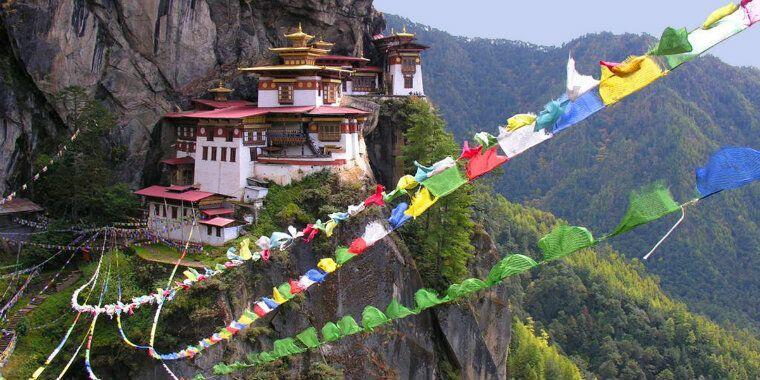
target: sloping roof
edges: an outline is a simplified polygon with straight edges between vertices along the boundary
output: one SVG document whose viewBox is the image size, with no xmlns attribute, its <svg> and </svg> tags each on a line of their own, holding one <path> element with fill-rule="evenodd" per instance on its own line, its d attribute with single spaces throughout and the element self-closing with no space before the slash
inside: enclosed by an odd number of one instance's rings
<svg viewBox="0 0 760 380">
<path fill-rule="evenodd" d="M 230 214 L 234 212 L 234 210 L 233 209 L 225 208 L 218 208 L 214 209 L 209 209 L 201 210 L 201 213 L 206 214 L 204 215 L 212 216 Z"/>
<path fill-rule="evenodd" d="M 184 156 L 186 157 L 176 158 L 171 158 L 163 160 L 160 162 L 170 165 L 195 164 L 194 163 L 194 158 L 190 156 Z"/>
<path fill-rule="evenodd" d="M 382 72 L 382 68 L 375 66 L 367 66 L 363 67 L 359 67 L 355 69 L 357 73 L 358 72 L 373 72 L 380 73 Z"/>
<path fill-rule="evenodd" d="M 211 107 L 218 109 L 221 108 L 225 108 L 235 106 L 242 106 L 253 105 L 253 103 L 249 101 L 243 100 L 218 101 L 210 99 L 193 99 L 192 102 L 196 102 Z"/>
<path fill-rule="evenodd" d="M 224 227 L 229 225 L 235 223 L 235 220 L 221 217 L 217 217 L 207 220 L 200 220 L 199 223 L 201 224 L 220 227 Z"/>
<path fill-rule="evenodd" d="M 357 109 L 349 107 L 320 106 L 315 108 L 308 112 L 308 115 L 365 115 L 371 112 L 364 111 Z"/>
<path fill-rule="evenodd" d="M 43 208 L 30 200 L 23 198 L 15 198 L 11 200 L 6 202 L 0 206 L 0 215 L 6 215 L 18 213 L 31 212 L 39 212 L 44 210 Z"/>
<path fill-rule="evenodd" d="M 317 62 L 324 61 L 336 61 L 357 62 L 369 62 L 370 60 L 366 58 L 360 57 L 349 56 L 335 55 L 326 55 L 315 58 Z"/>
<path fill-rule="evenodd" d="M 178 192 L 170 191 L 169 187 L 155 185 L 139 190 L 135 191 L 135 194 L 147 197 L 159 198 L 183 201 L 194 202 L 216 195 L 227 197 L 229 197 L 225 195 L 191 189 L 183 192 Z"/>
</svg>

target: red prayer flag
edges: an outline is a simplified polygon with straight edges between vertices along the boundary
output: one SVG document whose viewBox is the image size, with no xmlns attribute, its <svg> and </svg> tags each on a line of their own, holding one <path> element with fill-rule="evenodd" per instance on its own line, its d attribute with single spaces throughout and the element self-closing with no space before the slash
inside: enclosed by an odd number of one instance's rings
<svg viewBox="0 0 760 380">
<path fill-rule="evenodd" d="M 601 66 L 604 66 L 610 69 L 613 69 L 621 63 L 617 62 L 612 62 L 600 60 L 599 62 Z"/>
<path fill-rule="evenodd" d="M 297 294 L 303 291 L 304 289 L 300 284 L 299 282 L 292 279 L 290 279 L 289 282 L 291 294 Z"/>
<path fill-rule="evenodd" d="M 268 261 L 270 257 L 270 250 L 267 249 L 262 251 L 262 258 L 264 261 Z"/>
<path fill-rule="evenodd" d="M 262 317 L 266 316 L 267 313 L 259 306 L 258 305 L 254 305 L 254 313 L 260 317 Z"/>
<path fill-rule="evenodd" d="M 467 166 L 467 175 L 470 181 L 489 172 L 509 160 L 507 156 L 499 156 L 497 152 L 498 146 L 494 146 L 485 153 L 481 155 L 477 155 L 470 159 Z"/>
<path fill-rule="evenodd" d="M 475 148 L 470 148 L 469 145 L 468 141 L 464 141 L 462 152 L 459 157 L 458 160 L 462 160 L 464 159 L 468 160 L 475 156 L 479 154 L 483 146 L 479 146 Z"/>
<path fill-rule="evenodd" d="M 308 243 L 312 241 L 315 238 L 319 231 L 318 229 L 313 228 L 313 224 L 308 224 L 306 228 L 302 231 L 304 236 L 304 242 Z"/>
<path fill-rule="evenodd" d="M 350 244 L 349 248 L 349 252 L 358 255 L 365 251 L 367 247 L 366 241 L 362 238 L 361 237 L 356 239 Z"/>
<path fill-rule="evenodd" d="M 384 187 L 381 185 L 377 185 L 375 194 L 367 198 L 364 202 L 365 206 L 368 206 L 374 204 L 378 206 L 383 206 L 384 204 L 383 197 L 383 193 Z"/>
</svg>

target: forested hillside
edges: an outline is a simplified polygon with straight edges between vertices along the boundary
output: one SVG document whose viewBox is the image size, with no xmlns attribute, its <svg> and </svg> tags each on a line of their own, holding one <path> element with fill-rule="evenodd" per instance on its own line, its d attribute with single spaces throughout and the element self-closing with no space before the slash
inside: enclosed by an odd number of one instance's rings
<svg viewBox="0 0 760 380">
<path fill-rule="evenodd" d="M 588 226 L 601 233 L 609 231 L 623 214 L 629 189 L 657 180 L 663 180 L 680 201 L 695 197 L 693 171 L 709 153 L 724 145 L 759 147 L 760 143 L 760 69 L 732 67 L 713 57 L 703 57 L 678 69 L 659 82 L 511 161 L 495 188 L 509 199 L 549 210 L 572 223 Z M 439 108 L 451 131 L 461 140 L 480 130 L 496 132 L 496 126 L 515 113 L 539 111 L 546 102 L 560 95 L 564 87 L 566 61 L 569 54 L 574 55 L 581 73 L 599 75 L 598 60 L 620 60 L 629 55 L 644 53 L 656 41 L 653 36 L 598 34 L 584 36 L 558 48 L 537 46 L 515 41 L 461 38 L 387 14 L 388 29 L 406 25 L 422 42 L 432 46 L 423 59 L 426 93 Z M 715 196 L 688 210 L 685 223 L 645 267 L 659 276 L 664 290 L 686 301 L 692 310 L 717 319 L 756 329 L 760 326 L 760 250 L 760 186 L 755 186 Z M 641 257 L 669 227 L 674 218 L 613 240 L 613 247 L 631 257 Z M 696 23 L 701 20 L 677 20 Z"/>
</svg>

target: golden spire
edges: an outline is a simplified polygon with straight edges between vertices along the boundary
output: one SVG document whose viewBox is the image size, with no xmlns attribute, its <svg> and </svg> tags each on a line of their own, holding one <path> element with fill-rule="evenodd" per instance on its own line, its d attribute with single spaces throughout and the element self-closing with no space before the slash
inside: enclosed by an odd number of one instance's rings
<svg viewBox="0 0 760 380">
<path fill-rule="evenodd" d="M 224 84 L 222 80 L 218 80 L 218 87 L 209 89 L 208 91 L 214 95 L 214 100 L 219 101 L 227 101 L 227 95 L 233 91 L 232 89 L 224 87 Z"/>
<path fill-rule="evenodd" d="M 285 37 L 291 41 L 293 47 L 306 47 L 308 42 L 309 41 L 314 38 L 314 36 L 304 33 L 302 27 L 301 23 L 299 23 L 297 32 L 290 34 L 286 34 Z"/>
<path fill-rule="evenodd" d="M 401 33 L 396 34 L 399 36 L 406 37 L 414 37 L 415 35 L 407 32 L 406 25 L 404 25 Z"/>
</svg>

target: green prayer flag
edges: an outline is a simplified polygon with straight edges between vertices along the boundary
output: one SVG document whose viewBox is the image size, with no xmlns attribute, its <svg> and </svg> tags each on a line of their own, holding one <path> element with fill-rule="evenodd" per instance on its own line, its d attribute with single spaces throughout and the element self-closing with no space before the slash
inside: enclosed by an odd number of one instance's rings
<svg viewBox="0 0 760 380">
<path fill-rule="evenodd" d="M 356 321 L 350 316 L 345 316 L 338 321 L 337 325 L 340 331 L 341 336 L 343 337 L 354 334 L 359 333 L 361 330 Z"/>
<path fill-rule="evenodd" d="M 318 347 L 320 343 L 318 338 L 316 329 L 314 327 L 310 327 L 295 336 L 296 338 L 307 347 L 311 349 Z"/>
<path fill-rule="evenodd" d="M 448 288 L 447 293 L 447 297 L 451 300 L 457 299 L 478 291 L 489 286 L 486 283 L 479 279 L 473 278 L 464 280 L 461 284 L 453 284 Z"/>
<path fill-rule="evenodd" d="M 284 283 L 277 287 L 278 292 L 286 299 L 289 300 L 293 298 L 294 296 L 291 292 L 291 287 L 289 283 Z"/>
<path fill-rule="evenodd" d="M 294 338 L 286 338 L 284 339 L 279 339 L 274 342 L 273 347 L 272 353 L 278 358 L 301 353 L 306 350 L 297 346 Z"/>
<path fill-rule="evenodd" d="M 456 165 L 428 178 L 422 182 L 422 185 L 426 187 L 433 196 L 438 197 L 442 197 L 447 195 L 454 191 L 466 183 L 467 183 L 467 179 L 462 174 L 459 168 Z"/>
<path fill-rule="evenodd" d="M 354 258 L 356 255 L 349 252 L 349 249 L 346 247 L 338 247 L 336 251 L 335 257 L 335 261 L 338 265 L 342 265 L 346 262 Z"/>
<path fill-rule="evenodd" d="M 668 26 L 664 31 L 660 40 L 656 48 L 652 52 L 652 54 L 661 56 L 679 54 L 691 52 L 694 49 L 688 39 L 688 35 L 689 33 L 686 28 L 676 29 Z"/>
<path fill-rule="evenodd" d="M 321 331 L 322 335 L 323 342 L 332 342 L 337 340 L 341 338 L 340 330 L 336 324 L 332 322 L 328 322 L 323 326 Z"/>
<path fill-rule="evenodd" d="M 494 146 L 498 144 L 498 139 L 494 136 L 486 132 L 479 132 L 474 135 L 474 140 L 482 146 L 481 154 L 483 154 L 489 149 Z"/>
<path fill-rule="evenodd" d="M 261 364 L 261 361 L 259 357 L 259 354 L 254 352 L 250 352 L 249 354 L 248 352 L 247 358 L 250 363 L 254 365 Z"/>
<path fill-rule="evenodd" d="M 389 319 L 393 320 L 398 319 L 404 318 L 415 313 L 410 310 L 402 305 L 395 299 L 393 299 L 386 309 L 385 313 Z"/>
<path fill-rule="evenodd" d="M 366 306 L 362 313 L 362 325 L 365 330 L 371 330 L 379 326 L 389 322 L 389 320 L 383 312 L 373 306 Z"/>
<path fill-rule="evenodd" d="M 397 188 L 390 192 L 391 193 L 384 194 L 383 199 L 384 202 L 389 203 L 399 196 L 407 194 L 406 190 L 401 188 Z"/>
<path fill-rule="evenodd" d="M 543 257 L 545 261 L 555 260 L 570 254 L 581 249 L 595 245 L 595 241 L 590 231 L 583 227 L 560 225 L 539 240 L 538 245 L 543 252 Z"/>
<path fill-rule="evenodd" d="M 533 267 L 538 265 L 534 260 L 526 256 L 518 254 L 513 254 L 504 258 L 495 266 L 490 270 L 486 283 L 489 285 L 493 285 L 501 281 L 505 278 L 513 275 L 521 273 Z"/>
<path fill-rule="evenodd" d="M 620 223 L 613 232 L 608 236 L 614 236 L 628 231 L 640 225 L 648 223 L 680 209 L 680 205 L 673 199 L 669 190 L 661 184 L 654 184 L 637 191 L 635 189 L 631 194 L 627 211 Z"/>
<path fill-rule="evenodd" d="M 278 359 L 273 353 L 269 352 L 263 352 L 259 354 L 259 358 L 262 363 L 266 363 L 271 362 L 277 359 Z"/>
<path fill-rule="evenodd" d="M 421 289 L 416 292 L 414 297 L 416 305 L 416 310 L 419 311 L 429 308 L 448 301 L 445 297 L 444 299 L 439 298 L 435 291 L 427 289 Z"/>
<path fill-rule="evenodd" d="M 224 363 L 218 363 L 213 366 L 213 374 L 216 375 L 227 375 L 232 373 L 233 369 L 229 366 Z"/>
</svg>

